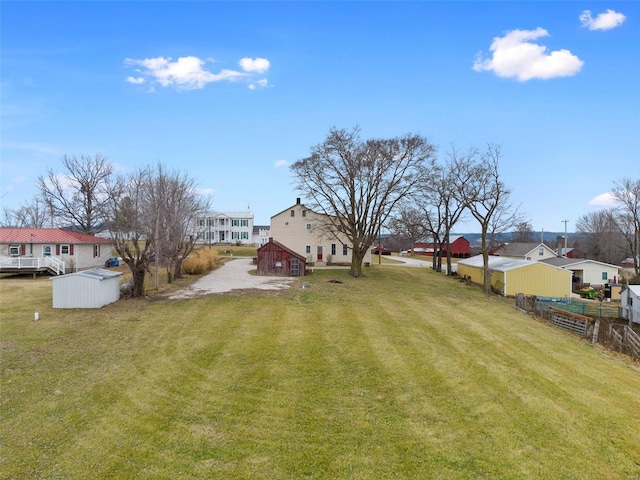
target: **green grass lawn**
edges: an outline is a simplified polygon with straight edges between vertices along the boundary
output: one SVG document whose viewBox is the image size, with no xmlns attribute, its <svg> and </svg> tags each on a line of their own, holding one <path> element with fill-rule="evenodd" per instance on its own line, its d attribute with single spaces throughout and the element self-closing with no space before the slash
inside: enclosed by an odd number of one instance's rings
<svg viewBox="0 0 640 480">
<path fill-rule="evenodd" d="M 640 477 L 640 372 L 638 366 L 514 310 L 511 299 L 486 298 L 476 289 L 426 269 L 372 265 L 365 278 L 351 279 L 345 270 L 323 270 L 297 281 L 288 292 L 214 296 L 187 300 L 144 299 L 125 300 L 98 310 L 52 310 L 50 280 L 0 280 L 2 370 L 0 424 L 0 478 L 273 479 L 325 478 L 334 479 L 424 478 L 429 479 L 627 479 Z M 40 321 L 33 322 L 33 311 L 39 310 Z"/>
</svg>

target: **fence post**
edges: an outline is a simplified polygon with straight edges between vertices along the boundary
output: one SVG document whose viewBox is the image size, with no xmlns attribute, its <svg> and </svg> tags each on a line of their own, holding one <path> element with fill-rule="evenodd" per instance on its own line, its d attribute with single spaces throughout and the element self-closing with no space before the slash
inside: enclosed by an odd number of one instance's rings
<svg viewBox="0 0 640 480">
<path fill-rule="evenodd" d="M 600 319 L 596 319 L 593 333 L 592 344 L 596 343 L 598 341 L 598 337 L 600 324 Z"/>
</svg>

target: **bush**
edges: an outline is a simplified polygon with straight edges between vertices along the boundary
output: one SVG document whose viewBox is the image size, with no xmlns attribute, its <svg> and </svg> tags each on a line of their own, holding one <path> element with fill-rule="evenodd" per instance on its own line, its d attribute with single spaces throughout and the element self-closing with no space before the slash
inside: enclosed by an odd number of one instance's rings
<svg viewBox="0 0 640 480">
<path fill-rule="evenodd" d="M 202 249 L 200 250 L 195 250 L 182 262 L 182 273 L 185 274 L 198 275 L 212 270 L 217 266 L 218 254 L 217 250 L 208 250 Z"/>
</svg>

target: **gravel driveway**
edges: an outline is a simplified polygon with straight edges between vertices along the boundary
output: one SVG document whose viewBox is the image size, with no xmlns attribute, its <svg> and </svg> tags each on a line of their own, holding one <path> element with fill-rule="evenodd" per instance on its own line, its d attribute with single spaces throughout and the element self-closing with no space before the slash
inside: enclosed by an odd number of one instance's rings
<svg viewBox="0 0 640 480">
<path fill-rule="evenodd" d="M 172 299 L 181 299 L 216 293 L 225 293 L 234 290 L 258 289 L 263 290 L 279 290 L 289 288 L 294 279 L 289 277 L 260 276 L 248 274 L 250 270 L 255 270 L 256 266 L 252 264 L 252 258 L 239 258 L 227 262 L 221 267 L 202 277 L 187 289 L 174 293 L 168 297 Z"/>
</svg>

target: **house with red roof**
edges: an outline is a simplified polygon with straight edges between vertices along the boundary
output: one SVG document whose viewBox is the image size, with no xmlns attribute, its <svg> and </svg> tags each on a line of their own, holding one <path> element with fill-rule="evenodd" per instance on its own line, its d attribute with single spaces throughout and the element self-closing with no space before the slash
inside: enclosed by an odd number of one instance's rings
<svg viewBox="0 0 640 480">
<path fill-rule="evenodd" d="M 57 274 L 73 272 L 98 267 L 104 267 L 107 260 L 112 257 L 112 240 L 56 228 L 0 228 L 0 272 L 18 272 L 25 271 L 42 272 L 47 271 Z"/>
</svg>

